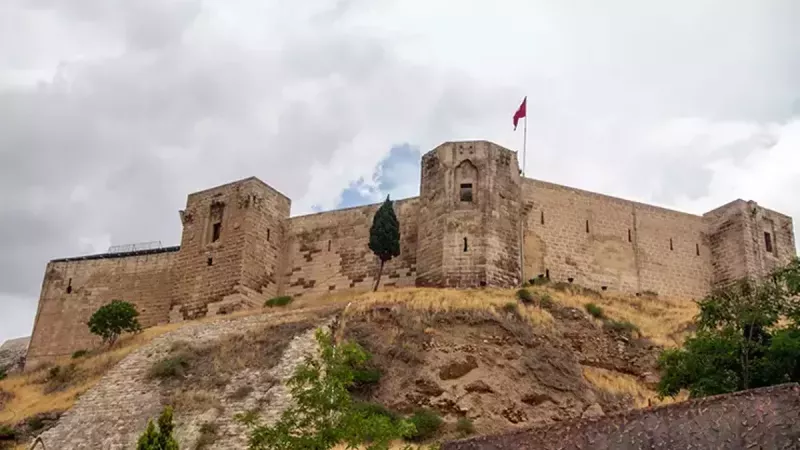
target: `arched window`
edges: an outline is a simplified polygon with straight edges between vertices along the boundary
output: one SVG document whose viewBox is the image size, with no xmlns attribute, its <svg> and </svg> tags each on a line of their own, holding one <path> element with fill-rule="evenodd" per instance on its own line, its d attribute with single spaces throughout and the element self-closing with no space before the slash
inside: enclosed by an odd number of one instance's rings
<svg viewBox="0 0 800 450">
<path fill-rule="evenodd" d="M 455 181 L 457 189 L 458 200 L 459 204 L 468 204 L 475 203 L 477 198 L 476 196 L 478 176 L 477 168 L 468 160 L 464 160 L 455 168 Z"/>
</svg>

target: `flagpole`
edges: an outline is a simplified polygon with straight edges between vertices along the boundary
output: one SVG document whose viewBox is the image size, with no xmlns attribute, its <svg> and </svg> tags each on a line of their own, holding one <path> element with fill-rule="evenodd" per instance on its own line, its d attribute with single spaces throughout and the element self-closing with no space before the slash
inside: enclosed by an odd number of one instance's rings
<svg viewBox="0 0 800 450">
<path fill-rule="evenodd" d="M 526 158 L 527 136 L 527 114 L 526 112 L 524 119 L 525 120 L 524 125 L 524 132 L 523 153 L 523 161 L 522 174 L 523 178 L 525 176 Z"/>
</svg>

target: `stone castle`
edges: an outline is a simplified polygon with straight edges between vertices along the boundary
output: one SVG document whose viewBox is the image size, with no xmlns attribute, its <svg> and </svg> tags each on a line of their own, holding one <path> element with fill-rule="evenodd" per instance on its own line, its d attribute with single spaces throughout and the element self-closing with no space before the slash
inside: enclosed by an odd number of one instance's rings
<svg viewBox="0 0 800 450">
<path fill-rule="evenodd" d="M 745 276 L 758 276 L 796 256 L 792 218 L 748 201 L 736 200 L 700 216 L 684 213 L 536 180 L 521 177 L 516 153 L 487 141 L 444 142 L 422 157 L 420 196 L 393 203 L 401 226 L 401 255 L 385 265 L 382 287 L 428 286 L 441 287 L 517 286 L 524 280 L 540 277 L 572 282 L 598 290 L 637 293 L 649 291 L 672 297 L 700 298 L 714 286 Z M 253 177 L 190 194 L 180 216 L 183 228 L 180 246 L 119 252 L 52 260 L 47 265 L 27 359 L 29 366 L 97 345 L 97 338 L 89 333 L 85 322 L 98 307 L 116 298 L 136 304 L 143 327 L 225 313 L 244 308 L 260 307 L 266 299 L 280 295 L 302 296 L 371 289 L 378 269 L 377 259 L 366 246 L 376 204 L 290 218 L 290 199 L 258 179 Z"/>
</svg>

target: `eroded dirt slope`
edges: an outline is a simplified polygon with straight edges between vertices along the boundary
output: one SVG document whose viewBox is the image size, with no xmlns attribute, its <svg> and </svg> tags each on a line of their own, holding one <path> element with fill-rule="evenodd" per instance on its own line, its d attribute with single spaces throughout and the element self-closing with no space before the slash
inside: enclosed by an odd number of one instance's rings
<svg viewBox="0 0 800 450">
<path fill-rule="evenodd" d="M 363 399 L 377 402 L 404 414 L 420 407 L 435 409 L 444 417 L 452 434 L 453 425 L 461 416 L 471 419 L 478 433 L 491 433 L 574 418 L 614 412 L 635 407 L 636 398 L 607 391 L 597 387 L 584 376 L 585 371 L 596 368 L 614 376 L 643 380 L 653 372 L 659 347 L 633 333 L 612 331 L 601 326 L 579 309 L 551 304 L 548 310 L 555 320 L 546 325 L 534 325 L 524 318 L 526 311 L 516 312 L 477 310 L 437 312 L 410 309 L 402 305 L 385 305 L 358 312 L 346 318 L 343 336 L 358 342 L 374 355 L 374 364 L 384 373 L 378 385 L 362 393 Z"/>
</svg>

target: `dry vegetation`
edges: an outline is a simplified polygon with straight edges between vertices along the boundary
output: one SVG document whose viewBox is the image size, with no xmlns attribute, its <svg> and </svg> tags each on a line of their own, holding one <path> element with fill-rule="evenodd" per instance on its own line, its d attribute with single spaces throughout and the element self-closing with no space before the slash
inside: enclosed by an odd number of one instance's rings
<svg viewBox="0 0 800 450">
<path fill-rule="evenodd" d="M 582 369 L 584 378 L 596 388 L 615 395 L 631 398 L 636 406 L 640 408 L 672 403 L 685 400 L 687 396 L 683 395 L 674 399 L 670 397 L 659 399 L 657 393 L 653 390 L 648 388 L 637 378 L 633 376 L 600 368 L 584 366 Z"/>
<path fill-rule="evenodd" d="M 172 324 L 147 329 L 140 333 L 123 337 L 111 350 L 89 353 L 79 358 L 64 357 L 53 364 L 45 365 L 32 371 L 12 376 L 0 381 L 0 389 L 12 393 L 13 397 L 0 411 L 0 423 L 14 423 L 37 414 L 54 411 L 64 411 L 70 408 L 78 397 L 92 387 L 103 375 L 108 370 L 130 353 L 160 335 L 177 328 L 183 324 Z M 59 367 L 58 374 L 54 373 L 54 367 Z"/>
<path fill-rule="evenodd" d="M 681 345 L 689 329 L 687 328 L 698 311 L 695 303 L 691 301 L 661 297 L 651 294 L 639 296 L 613 293 L 600 293 L 575 286 L 566 286 L 562 284 L 554 284 L 550 286 L 531 286 L 527 288 L 536 296 L 549 298 L 559 304 L 585 311 L 585 305 L 590 302 L 602 307 L 607 317 L 616 321 L 629 322 L 637 326 L 643 335 L 658 345 L 669 347 Z M 509 302 L 515 301 L 515 290 L 503 289 L 492 289 L 468 290 L 425 288 L 407 288 L 357 294 L 339 293 L 295 300 L 289 307 L 293 309 L 337 303 L 352 303 L 351 308 L 363 310 L 382 304 L 403 304 L 411 309 L 444 312 L 458 310 L 488 310 L 497 313 Z M 553 317 L 546 310 L 529 306 L 523 315 L 534 325 L 547 326 L 553 322 Z"/>
<path fill-rule="evenodd" d="M 419 312 L 457 312 L 479 311 L 501 317 L 513 310 L 538 330 L 555 330 L 554 317 L 547 309 L 538 306 L 541 298 L 549 299 L 562 306 L 575 308 L 588 316 L 584 305 L 591 302 L 601 307 L 605 316 L 612 320 L 627 321 L 636 325 L 643 336 L 662 346 L 679 346 L 689 330 L 688 326 L 698 310 L 693 302 L 659 297 L 651 295 L 636 296 L 594 292 L 573 286 L 547 285 L 527 287 L 537 300 L 529 305 L 519 304 L 513 289 L 486 289 L 466 290 L 423 288 L 390 289 L 379 292 L 325 294 L 313 297 L 300 297 L 289 303 L 268 308 L 229 314 L 225 318 L 263 313 L 292 315 L 300 310 L 313 310 L 348 305 L 347 313 L 362 313 L 380 305 L 398 304 Z M 56 363 L 61 369 L 54 374 L 51 366 L 0 380 L 0 390 L 11 394 L 0 409 L 0 423 L 15 423 L 40 413 L 68 410 L 80 395 L 92 387 L 106 371 L 130 353 L 156 337 L 187 324 L 179 323 L 145 329 L 139 334 L 122 337 L 113 349 L 103 352 L 93 352 L 76 359 L 66 357 Z M 196 372 L 198 367 L 204 368 L 200 378 L 206 381 L 192 389 L 176 388 L 173 393 L 176 404 L 186 408 L 209 406 L 216 401 L 203 395 L 203 389 L 223 383 L 234 372 L 248 366 L 256 359 L 264 360 L 264 351 L 279 351 L 284 345 L 272 345 L 276 336 L 286 334 L 290 338 L 294 333 L 269 333 L 269 337 L 252 335 L 238 336 L 208 348 L 176 347 L 171 356 L 194 361 L 190 366 L 176 361 L 179 370 Z M 611 394 L 630 396 L 638 407 L 660 403 L 655 394 L 635 377 L 612 371 L 591 367 L 583 367 L 583 376 L 592 385 Z M 248 392 L 236 392 L 230 396 L 247 396 Z M 269 355 L 268 360 L 274 360 L 281 355 Z"/>
</svg>

